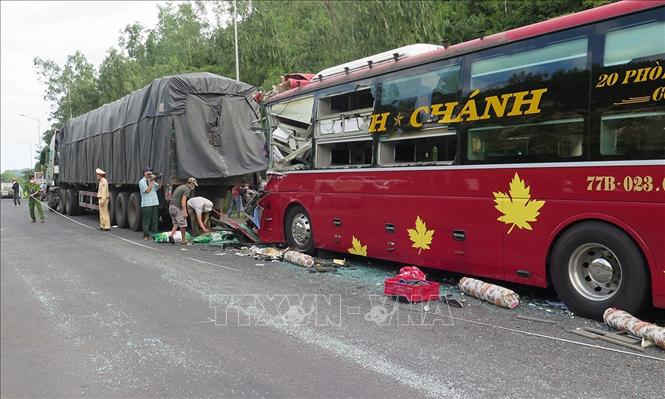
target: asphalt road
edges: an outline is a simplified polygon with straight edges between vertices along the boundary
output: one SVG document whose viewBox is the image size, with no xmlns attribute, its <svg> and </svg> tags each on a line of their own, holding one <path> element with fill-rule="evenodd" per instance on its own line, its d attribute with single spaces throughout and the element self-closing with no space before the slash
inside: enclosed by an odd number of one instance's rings
<svg viewBox="0 0 665 399">
<path fill-rule="evenodd" d="M 421 306 L 384 301 L 381 282 L 399 267 L 352 260 L 354 266 L 335 273 L 308 273 L 305 269 L 279 262 L 269 262 L 209 247 L 160 244 L 141 241 L 141 234 L 117 228 L 108 233 L 97 231 L 96 215 L 77 216 L 70 220 L 48 211 L 46 224 L 29 223 L 27 206 L 13 207 L 10 200 L 1 200 L 1 397 L 302 397 L 452 397 L 662 397 L 665 387 L 665 351 L 648 347 L 643 353 L 578 337 L 567 330 L 587 326 L 602 328 L 602 324 L 542 305 L 546 294 L 528 294 L 516 310 L 506 310 L 466 297 L 463 310 L 431 303 L 428 312 Z M 517 314 L 555 321 L 549 324 L 516 319 Z M 447 276 L 435 273 L 435 278 L 445 281 Z M 451 286 L 445 290 L 458 294 Z"/>
</svg>

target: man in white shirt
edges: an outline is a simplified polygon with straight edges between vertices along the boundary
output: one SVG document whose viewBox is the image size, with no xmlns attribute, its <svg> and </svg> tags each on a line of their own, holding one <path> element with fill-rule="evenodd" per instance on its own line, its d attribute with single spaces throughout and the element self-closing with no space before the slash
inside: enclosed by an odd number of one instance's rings
<svg viewBox="0 0 665 399">
<path fill-rule="evenodd" d="M 210 223 L 209 214 L 213 208 L 213 203 L 209 200 L 203 197 L 197 196 L 187 200 L 187 208 L 189 216 L 192 221 L 191 223 L 193 236 L 200 236 L 198 235 L 209 233 L 210 229 Z M 197 223 L 193 223 L 196 218 Z"/>
</svg>

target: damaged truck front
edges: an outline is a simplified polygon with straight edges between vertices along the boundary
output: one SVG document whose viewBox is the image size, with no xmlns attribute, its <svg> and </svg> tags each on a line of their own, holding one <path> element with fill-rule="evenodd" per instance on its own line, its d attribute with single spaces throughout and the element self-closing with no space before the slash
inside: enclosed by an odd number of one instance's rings
<svg viewBox="0 0 665 399">
<path fill-rule="evenodd" d="M 265 137 L 259 125 L 259 109 L 254 97 L 256 89 L 248 84 L 209 73 L 193 73 L 157 79 L 147 86 L 111 103 L 66 122 L 56 135 L 52 143 L 49 170 L 53 171 L 54 184 L 48 191 L 49 206 L 69 215 L 75 215 L 83 208 L 96 208 L 96 186 L 95 169 L 100 168 L 106 171 L 110 189 L 109 211 L 112 224 L 137 230 L 141 228 L 140 199 L 137 183 L 142 177 L 144 167 L 149 166 L 155 175 L 161 175 L 160 209 L 166 209 L 166 199 L 173 189 L 190 177 L 197 178 L 199 186 L 194 193 L 211 199 L 217 209 L 223 209 L 226 193 L 232 184 L 251 183 L 268 167 L 268 155 Z"/>
</svg>

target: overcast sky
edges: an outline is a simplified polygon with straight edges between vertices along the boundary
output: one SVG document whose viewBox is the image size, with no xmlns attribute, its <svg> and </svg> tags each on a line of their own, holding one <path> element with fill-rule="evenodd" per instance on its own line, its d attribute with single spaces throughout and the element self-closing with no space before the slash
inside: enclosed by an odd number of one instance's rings
<svg viewBox="0 0 665 399">
<path fill-rule="evenodd" d="M 157 1 L 129 1 L 123 2 L 109 1 L 41 2 L 9 1 L 1 0 L 0 5 L 1 50 L 0 54 L 1 96 L 0 130 L 1 170 L 32 167 L 36 161 L 32 158 L 38 138 L 37 121 L 19 115 L 23 114 L 39 119 L 42 131 L 48 128 L 49 104 L 43 100 L 44 86 L 38 81 L 33 62 L 35 56 L 53 60 L 62 66 L 67 56 L 79 49 L 97 69 L 104 58 L 107 50 L 117 45 L 121 30 L 127 25 L 136 21 L 147 27 L 154 27 L 158 14 Z"/>
</svg>

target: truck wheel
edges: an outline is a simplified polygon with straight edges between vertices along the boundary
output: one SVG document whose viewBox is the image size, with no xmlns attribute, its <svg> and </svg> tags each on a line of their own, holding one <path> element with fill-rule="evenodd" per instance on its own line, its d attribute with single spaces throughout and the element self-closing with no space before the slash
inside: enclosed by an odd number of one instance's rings
<svg viewBox="0 0 665 399">
<path fill-rule="evenodd" d="M 125 192 L 119 192 L 116 199 L 115 210 L 116 225 L 121 228 L 126 228 L 128 224 L 127 210 L 129 201 L 129 194 Z"/>
<path fill-rule="evenodd" d="M 62 189 L 58 189 L 58 206 L 57 211 L 65 215 L 66 211 L 66 190 Z"/>
<path fill-rule="evenodd" d="M 287 242 L 289 247 L 303 251 L 309 254 L 313 254 L 315 249 L 311 221 L 310 217 L 307 212 L 302 206 L 297 205 L 289 208 L 285 218 L 285 230 Z"/>
<path fill-rule="evenodd" d="M 52 190 L 47 193 L 47 201 L 48 209 L 51 213 L 52 212 L 57 209 L 58 203 Z"/>
<path fill-rule="evenodd" d="M 141 211 L 141 199 L 139 193 L 131 193 L 129 196 L 127 215 L 129 228 L 133 231 L 138 231 L 142 228 Z"/>
<path fill-rule="evenodd" d="M 617 227 L 601 222 L 585 222 L 571 228 L 558 239 L 551 253 L 551 276 L 552 282 L 559 296 L 572 312 L 587 317 L 601 319 L 605 310 L 611 306 L 634 314 L 638 313 L 649 303 L 650 291 L 649 277 L 646 263 L 640 250 L 628 235 Z"/>
<path fill-rule="evenodd" d="M 110 223 L 112 225 L 116 225 L 115 208 L 117 200 L 118 192 L 116 191 L 110 191 L 109 196 L 109 203 L 108 208 Z"/>
<path fill-rule="evenodd" d="M 78 193 L 75 189 L 67 189 L 66 192 L 65 206 L 66 214 L 69 216 L 74 216 L 79 214 L 79 210 Z"/>
</svg>

